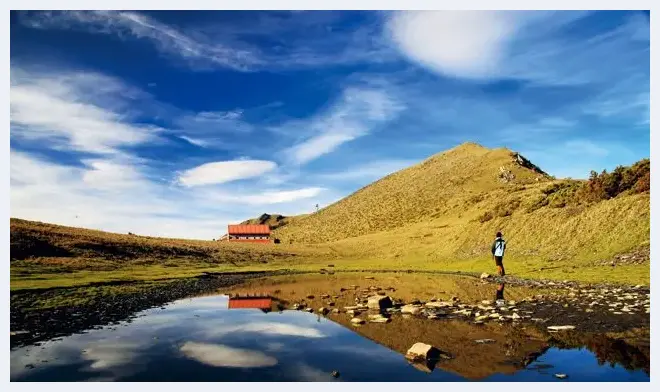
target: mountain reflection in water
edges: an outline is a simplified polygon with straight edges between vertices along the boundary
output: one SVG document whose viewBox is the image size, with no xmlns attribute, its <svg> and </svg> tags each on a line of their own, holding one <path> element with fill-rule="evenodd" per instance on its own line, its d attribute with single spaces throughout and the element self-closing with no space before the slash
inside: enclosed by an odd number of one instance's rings
<svg viewBox="0 0 660 392">
<path fill-rule="evenodd" d="M 570 377 L 566 381 L 649 381 L 647 355 L 621 341 L 605 338 L 595 339 L 578 336 L 549 342 L 532 332 L 506 325 L 474 325 L 459 321 L 443 321 L 393 316 L 391 323 L 350 326 L 350 317 L 344 314 L 331 315 L 332 319 L 305 312 L 289 311 L 271 312 L 270 309 L 282 309 L 285 304 L 275 298 L 251 298 L 251 302 L 219 295 L 177 301 L 162 309 L 152 309 L 141 313 L 134 321 L 11 350 L 11 381 L 80 381 L 103 380 L 128 381 L 452 381 L 475 380 L 498 381 L 558 381 L 553 373 L 566 373 Z M 403 356 L 412 343 L 417 341 L 428 343 L 452 354 L 453 359 L 441 360 L 431 368 L 420 369 L 408 363 Z M 474 340 L 487 338 L 495 341 L 489 344 L 476 344 Z M 334 370 L 341 374 L 337 379 L 330 375 Z M 529 364 L 524 361 L 531 356 L 535 358 Z"/>
</svg>

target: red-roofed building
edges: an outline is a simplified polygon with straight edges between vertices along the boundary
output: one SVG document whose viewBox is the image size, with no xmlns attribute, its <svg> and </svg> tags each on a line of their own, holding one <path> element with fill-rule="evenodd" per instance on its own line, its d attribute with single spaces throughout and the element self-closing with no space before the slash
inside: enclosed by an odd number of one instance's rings
<svg viewBox="0 0 660 392">
<path fill-rule="evenodd" d="M 233 241 L 250 242 L 269 243 L 270 241 L 270 235 L 271 231 L 269 225 L 228 225 L 227 241 Z"/>
<path fill-rule="evenodd" d="M 255 309 L 270 310 L 272 305 L 272 298 L 229 298 L 228 309 L 248 309 L 250 308 Z"/>
</svg>

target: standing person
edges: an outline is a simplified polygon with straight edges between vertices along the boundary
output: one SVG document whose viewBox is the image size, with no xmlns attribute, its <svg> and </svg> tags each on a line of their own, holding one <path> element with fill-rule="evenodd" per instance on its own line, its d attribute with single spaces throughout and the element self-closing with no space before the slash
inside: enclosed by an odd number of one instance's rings
<svg viewBox="0 0 660 392">
<path fill-rule="evenodd" d="M 504 276 L 505 272 L 502 260 L 503 260 L 504 253 L 506 248 L 506 241 L 502 237 L 502 233 L 497 231 L 496 238 L 491 249 L 492 254 L 494 259 L 500 276 Z"/>
</svg>

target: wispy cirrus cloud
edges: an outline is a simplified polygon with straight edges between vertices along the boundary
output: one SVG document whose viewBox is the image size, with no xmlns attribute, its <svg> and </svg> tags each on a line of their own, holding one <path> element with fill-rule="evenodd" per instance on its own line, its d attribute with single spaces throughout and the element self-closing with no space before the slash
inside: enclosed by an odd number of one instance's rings
<svg viewBox="0 0 660 392">
<path fill-rule="evenodd" d="M 331 12 L 308 12 L 301 14 L 286 12 L 263 13 L 256 19 L 250 20 L 249 28 L 239 23 L 228 23 L 221 25 L 179 27 L 160 22 L 156 17 L 129 11 L 49 11 L 23 13 L 21 18 L 23 25 L 38 29 L 61 29 L 85 31 L 90 33 L 110 35 L 123 39 L 144 40 L 153 44 L 158 51 L 173 58 L 185 61 L 189 65 L 199 70 L 210 70 L 224 68 L 242 72 L 250 72 L 265 69 L 324 67 L 349 64 L 381 62 L 396 59 L 396 54 L 380 36 L 382 20 L 375 14 L 370 23 L 355 26 L 349 35 L 342 32 L 347 26 L 336 24 L 342 20 Z M 254 40 L 268 41 L 270 45 L 255 45 Z"/>
<path fill-rule="evenodd" d="M 293 164 L 303 164 L 320 157 L 333 151 L 343 144 L 368 134 L 394 118 L 404 109 L 403 105 L 385 89 L 354 87 L 349 87 L 342 92 L 342 97 L 324 112 L 312 118 L 302 121 L 295 121 L 279 127 L 280 132 L 295 134 L 300 129 L 305 129 L 308 136 L 283 152 Z"/>
<path fill-rule="evenodd" d="M 94 73 L 44 74 L 27 72 L 21 69 L 13 69 L 10 90 L 10 118 L 13 136 L 30 141 L 45 143 L 58 148 L 97 153 L 118 153 L 121 147 L 132 146 L 157 140 L 162 128 L 147 124 L 140 124 L 131 121 L 131 113 L 126 111 L 125 104 L 135 98 L 139 93 L 126 86 L 120 80 Z M 129 95 L 132 91 L 136 95 Z"/>
<path fill-rule="evenodd" d="M 384 160 L 376 160 L 363 164 L 351 167 L 346 167 L 342 172 L 322 173 L 318 173 L 318 178 L 323 181 L 341 181 L 339 182 L 354 181 L 367 182 L 374 181 L 393 173 L 418 163 L 416 160 L 406 160 L 398 159 Z"/>
</svg>

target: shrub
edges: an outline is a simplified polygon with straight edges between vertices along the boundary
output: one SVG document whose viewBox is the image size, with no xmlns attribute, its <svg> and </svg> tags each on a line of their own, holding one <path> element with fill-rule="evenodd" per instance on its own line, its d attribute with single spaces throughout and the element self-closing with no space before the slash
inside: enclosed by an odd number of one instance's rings
<svg viewBox="0 0 660 392">
<path fill-rule="evenodd" d="M 641 193 L 650 191 L 650 159 L 643 159 L 629 167 L 617 166 L 610 174 L 604 169 L 599 175 L 596 171 L 591 171 L 590 178 L 580 191 L 579 197 L 585 201 L 594 202 L 610 199 L 622 194 Z"/>
<path fill-rule="evenodd" d="M 480 223 L 484 223 L 493 219 L 493 214 L 489 211 L 486 212 L 477 218 Z"/>
<path fill-rule="evenodd" d="M 504 217 L 512 215 L 515 210 L 520 206 L 520 199 L 514 199 L 500 204 L 496 207 L 494 211 L 496 215 L 500 217 Z"/>
<path fill-rule="evenodd" d="M 529 213 L 533 212 L 549 204 L 549 199 L 545 196 L 540 196 L 527 207 L 526 212 Z"/>
</svg>

